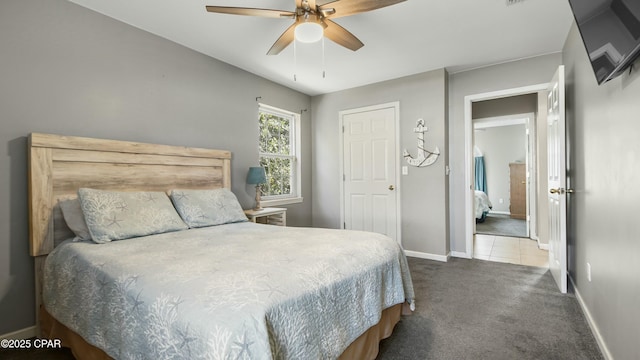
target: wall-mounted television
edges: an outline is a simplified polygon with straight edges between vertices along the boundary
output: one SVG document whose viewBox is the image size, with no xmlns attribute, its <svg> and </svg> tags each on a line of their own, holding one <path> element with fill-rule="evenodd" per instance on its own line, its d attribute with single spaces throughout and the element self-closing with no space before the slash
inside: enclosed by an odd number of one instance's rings
<svg viewBox="0 0 640 360">
<path fill-rule="evenodd" d="M 591 63 L 598 85 L 606 82 L 618 76 L 626 70 L 640 54 L 640 0 L 569 0 L 572 10 Z"/>
</svg>

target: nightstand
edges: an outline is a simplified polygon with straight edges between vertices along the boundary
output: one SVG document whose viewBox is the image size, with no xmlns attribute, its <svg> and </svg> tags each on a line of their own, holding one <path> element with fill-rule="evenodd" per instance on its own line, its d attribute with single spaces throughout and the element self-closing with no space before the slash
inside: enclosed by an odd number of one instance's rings
<svg viewBox="0 0 640 360">
<path fill-rule="evenodd" d="M 251 209 L 247 210 L 244 210 L 245 215 L 248 217 L 251 222 L 258 223 L 274 225 L 282 226 L 286 226 L 286 208 L 278 208 L 268 207 L 261 210 L 255 210 Z"/>
</svg>

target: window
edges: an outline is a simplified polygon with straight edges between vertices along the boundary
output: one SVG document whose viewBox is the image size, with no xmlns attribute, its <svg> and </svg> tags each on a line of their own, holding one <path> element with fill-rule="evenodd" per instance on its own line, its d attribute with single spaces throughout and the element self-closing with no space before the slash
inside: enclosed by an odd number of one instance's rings
<svg viewBox="0 0 640 360">
<path fill-rule="evenodd" d="M 299 140 L 299 115 L 288 111 L 261 104 L 259 108 L 259 164 L 265 168 L 267 183 L 261 186 L 264 202 L 269 206 L 298 202 L 302 201 L 300 189 Z"/>
</svg>

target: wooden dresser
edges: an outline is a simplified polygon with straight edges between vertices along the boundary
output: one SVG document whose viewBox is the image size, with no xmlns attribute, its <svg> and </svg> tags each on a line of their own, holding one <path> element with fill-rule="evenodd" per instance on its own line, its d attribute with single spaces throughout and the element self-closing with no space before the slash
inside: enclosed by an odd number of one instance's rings
<svg viewBox="0 0 640 360">
<path fill-rule="evenodd" d="M 526 169 L 524 163 L 509 163 L 510 171 L 510 218 L 526 220 Z"/>
</svg>

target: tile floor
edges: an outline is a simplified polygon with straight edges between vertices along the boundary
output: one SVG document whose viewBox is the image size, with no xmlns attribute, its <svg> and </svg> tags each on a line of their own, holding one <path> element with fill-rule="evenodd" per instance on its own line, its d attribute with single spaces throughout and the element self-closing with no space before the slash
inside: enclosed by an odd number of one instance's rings
<svg viewBox="0 0 640 360">
<path fill-rule="evenodd" d="M 510 237 L 480 234 L 476 234 L 474 238 L 474 257 L 478 259 L 499 262 L 503 262 L 530 266 L 543 267 L 548 267 L 548 251 L 539 249 L 535 240 L 523 238 Z"/>
</svg>

